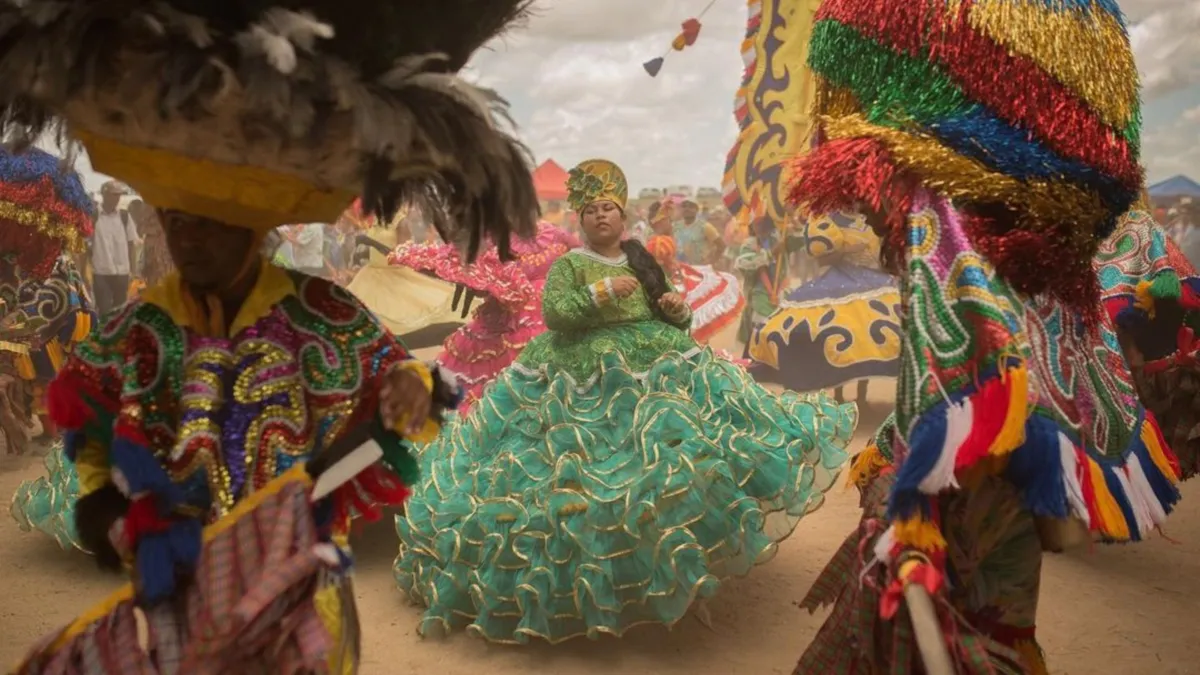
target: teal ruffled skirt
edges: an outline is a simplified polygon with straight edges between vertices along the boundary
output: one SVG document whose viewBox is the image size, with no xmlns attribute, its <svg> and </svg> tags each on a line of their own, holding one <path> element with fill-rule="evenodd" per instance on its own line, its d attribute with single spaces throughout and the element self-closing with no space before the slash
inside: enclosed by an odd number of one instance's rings
<svg viewBox="0 0 1200 675">
<path fill-rule="evenodd" d="M 74 508 L 79 496 L 78 476 L 73 464 L 65 457 L 63 445 L 59 441 L 45 458 L 46 475 L 33 481 L 25 481 L 19 486 L 10 503 L 10 513 L 24 532 L 39 531 L 53 538 L 62 547 L 82 550 L 74 525 Z"/>
<path fill-rule="evenodd" d="M 845 450 L 858 420 L 854 405 L 838 405 L 823 394 L 772 394 L 755 383 L 744 370 L 706 350 L 663 355 L 643 373 L 633 373 L 616 350 L 602 355 L 599 372 L 582 384 L 549 364 L 536 371 L 517 365 L 503 372 L 468 415 L 449 422 L 436 441 L 421 450 L 422 481 L 396 523 L 402 546 L 393 570 L 399 587 L 415 602 L 428 606 L 419 628 L 423 636 L 464 628 L 491 641 L 524 643 L 531 637 L 559 641 L 578 636 L 618 635 L 641 622 L 671 625 L 683 617 L 694 601 L 713 596 L 723 579 L 748 573 L 753 566 L 770 559 L 801 518 L 819 508 L 848 457 Z"/>
</svg>

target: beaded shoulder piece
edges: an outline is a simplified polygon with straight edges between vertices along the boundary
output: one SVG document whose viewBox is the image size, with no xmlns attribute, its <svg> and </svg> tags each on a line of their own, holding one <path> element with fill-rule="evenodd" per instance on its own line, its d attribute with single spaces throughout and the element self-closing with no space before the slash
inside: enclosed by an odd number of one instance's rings
<svg viewBox="0 0 1200 675">
<path fill-rule="evenodd" d="M 151 498 L 158 517 L 174 524 L 209 522 L 230 512 L 234 504 L 294 465 L 320 452 L 344 431 L 358 427 L 372 419 L 379 376 L 408 357 L 402 346 L 356 299 L 328 281 L 295 274 L 296 291 L 270 307 L 257 321 L 231 339 L 203 338 L 179 326 L 161 307 L 137 299 L 115 314 L 77 349 L 48 393 L 52 417 L 67 433 L 66 453 L 74 462 L 107 465 L 113 482 L 136 503 Z M 380 429 L 385 452 L 402 447 L 399 435 Z M 416 480 L 414 463 L 403 459 L 395 461 L 405 481 Z M 394 496 L 407 490 L 399 483 L 389 488 Z M 360 513 L 371 504 L 352 504 Z"/>
</svg>

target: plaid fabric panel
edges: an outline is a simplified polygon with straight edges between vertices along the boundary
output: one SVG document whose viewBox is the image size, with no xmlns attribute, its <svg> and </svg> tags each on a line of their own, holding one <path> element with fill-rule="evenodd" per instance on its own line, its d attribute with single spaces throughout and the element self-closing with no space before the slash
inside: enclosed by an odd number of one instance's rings
<svg viewBox="0 0 1200 675">
<path fill-rule="evenodd" d="M 859 526 L 845 541 L 815 582 L 801 606 L 811 612 L 833 602 L 833 610 L 797 663 L 792 675 L 917 675 L 924 672 L 911 621 L 903 609 L 893 621 L 883 621 L 879 616 L 880 601 L 890 579 L 888 570 L 878 565 L 864 574 L 873 557 L 874 544 L 886 529 L 886 522 L 882 519 L 894 474 L 886 471 L 864 489 L 862 496 L 864 517 Z M 956 664 L 956 672 L 968 675 L 1021 675 L 1025 672 L 1015 652 L 975 632 L 954 607 L 942 599 L 938 613 L 944 624 L 944 636 Z"/>
<path fill-rule="evenodd" d="M 138 646 L 136 609 L 128 600 L 54 652 L 49 651 L 56 635 L 42 642 L 19 673 L 55 675 L 217 675 L 234 672 L 243 675 L 275 673 L 326 673 L 328 653 L 336 649 L 357 659 L 357 649 L 333 644 L 315 608 L 313 598 L 320 584 L 344 584 L 344 578 L 328 573 L 313 551 L 318 540 L 305 486 L 297 481 L 284 486 L 205 545 L 193 583 L 179 603 L 163 605 L 146 612 L 152 650 L 147 655 Z M 342 613 L 350 617 L 352 603 Z"/>
</svg>

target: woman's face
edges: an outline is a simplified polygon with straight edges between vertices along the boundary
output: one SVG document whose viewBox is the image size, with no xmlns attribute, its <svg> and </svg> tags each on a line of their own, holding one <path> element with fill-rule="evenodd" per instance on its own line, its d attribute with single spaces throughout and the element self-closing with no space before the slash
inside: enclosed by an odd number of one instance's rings
<svg viewBox="0 0 1200 675">
<path fill-rule="evenodd" d="M 250 229 L 226 225 L 211 219 L 171 210 L 160 210 L 159 214 L 169 253 L 183 280 L 194 289 L 204 292 L 217 292 L 236 280 L 255 241 L 254 234 Z"/>
<path fill-rule="evenodd" d="M 602 247 L 609 246 L 620 242 L 625 230 L 624 215 L 622 210 L 613 202 L 605 200 L 595 202 L 585 207 L 581 215 L 582 230 L 590 245 Z"/>
</svg>

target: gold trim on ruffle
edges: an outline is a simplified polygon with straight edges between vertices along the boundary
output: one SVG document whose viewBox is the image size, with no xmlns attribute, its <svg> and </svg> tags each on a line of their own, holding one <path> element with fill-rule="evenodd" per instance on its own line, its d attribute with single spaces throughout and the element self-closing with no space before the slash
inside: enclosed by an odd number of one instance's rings
<svg viewBox="0 0 1200 675">
<path fill-rule="evenodd" d="M 651 432 L 657 421 L 647 418 L 632 425 L 633 436 L 621 444 L 631 456 L 612 458 L 597 472 L 606 457 L 597 456 L 585 427 L 576 428 L 574 443 L 566 428 L 558 431 L 563 440 L 552 453 L 541 444 L 519 451 L 478 458 L 479 425 L 494 417 L 513 420 L 512 411 L 495 409 L 498 387 L 510 387 L 505 378 L 524 376 L 519 372 L 502 375 L 472 413 L 450 427 L 437 443 L 422 450 L 422 466 L 430 468 L 405 514 L 397 519 L 402 542 L 394 570 L 399 585 L 413 602 L 433 608 L 420 623 L 422 635 L 462 628 L 495 643 L 518 644 L 533 636 L 553 643 L 604 633 L 620 636 L 635 626 L 665 621 L 639 618 L 633 608 L 656 598 L 674 597 L 692 607 L 702 588 L 739 575 L 772 558 L 803 516 L 819 508 L 842 470 L 821 463 L 832 447 L 845 448 L 858 417 L 821 395 L 784 394 L 780 406 L 811 406 L 811 420 L 803 423 L 793 439 L 768 421 L 759 424 L 755 447 L 769 447 L 792 466 L 773 494 L 744 494 L 760 470 L 760 459 L 734 435 L 727 444 L 683 452 L 668 449 Z M 609 581 L 615 605 L 602 605 L 585 578 L 590 565 L 595 571 L 643 551 L 659 551 L 656 565 L 679 564 L 682 555 L 703 557 L 707 573 L 690 586 L 678 580 L 668 589 L 649 592 L 654 576 Z M 568 624 L 566 635 L 554 636 L 518 624 L 529 614 L 521 596 L 539 593 L 529 579 L 548 579 L 551 596 L 537 600 L 551 621 Z M 675 501 L 697 493 L 697 485 L 723 482 L 733 499 L 720 505 L 702 500 L 681 514 Z M 482 498 L 475 492 L 480 481 L 512 483 L 502 475 L 527 476 L 535 486 L 518 494 Z M 663 473 L 659 491 L 650 501 L 630 502 L 633 489 L 655 465 Z M 486 570 L 516 577 L 509 596 L 475 582 L 475 572 Z M 671 415 L 688 397 L 655 392 L 659 405 L 621 414 Z M 563 398 L 526 399 L 516 390 L 511 395 L 523 406 L 580 409 L 568 390 Z M 725 524 L 724 536 L 705 544 L 696 539 L 695 526 L 708 517 Z M 584 606 L 612 615 L 620 630 L 594 625 L 585 629 Z M 618 394 L 585 411 L 587 420 L 615 416 Z M 553 589 L 559 566 L 577 564 L 571 589 Z M 743 370 L 711 365 L 748 386 L 757 386 Z M 452 499 L 466 507 L 447 520 L 439 509 Z M 615 481 L 612 473 L 629 470 L 629 462 L 645 462 L 647 468 Z M 490 634 L 474 622 L 481 616 L 500 622 Z M 441 592 L 450 587 L 460 599 L 448 607 Z M 581 527 L 609 542 L 581 539 Z M 527 531 L 536 518 L 550 523 Z M 665 529 L 638 526 L 663 521 Z M 595 511 L 611 503 L 618 512 Z M 426 453 L 451 451 L 435 460 Z M 681 482 L 675 476 L 689 473 L 693 479 Z M 785 449 L 792 442 L 805 444 L 805 448 Z M 762 539 L 751 548 L 747 535 Z M 657 538 L 651 543 L 644 540 L 649 532 Z"/>
</svg>

